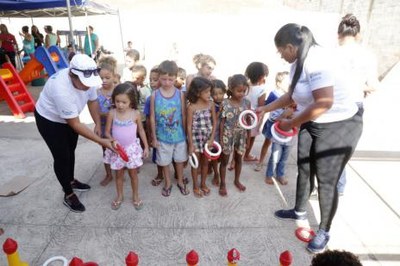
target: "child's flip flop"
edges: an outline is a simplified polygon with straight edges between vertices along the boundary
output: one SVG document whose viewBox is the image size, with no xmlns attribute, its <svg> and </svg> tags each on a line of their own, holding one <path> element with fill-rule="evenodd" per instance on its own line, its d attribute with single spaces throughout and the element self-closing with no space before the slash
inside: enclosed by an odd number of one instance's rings
<svg viewBox="0 0 400 266">
<path fill-rule="evenodd" d="M 143 204 L 142 200 L 137 201 L 139 202 L 135 202 L 133 201 L 134 208 L 137 210 L 141 210 L 143 208 Z"/>
<path fill-rule="evenodd" d="M 166 197 L 170 196 L 172 188 L 172 185 L 168 188 L 163 187 L 162 190 L 162 194 L 165 198 Z"/>
</svg>

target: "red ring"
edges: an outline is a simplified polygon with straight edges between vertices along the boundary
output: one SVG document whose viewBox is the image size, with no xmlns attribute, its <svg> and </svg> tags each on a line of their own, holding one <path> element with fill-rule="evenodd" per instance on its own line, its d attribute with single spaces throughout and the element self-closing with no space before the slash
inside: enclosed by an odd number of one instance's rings
<svg viewBox="0 0 400 266">
<path fill-rule="evenodd" d="M 291 131 L 285 131 L 279 128 L 280 122 L 281 121 L 276 121 L 274 125 L 274 127 L 277 133 L 286 137 L 291 137 L 295 136 L 298 132 L 298 129 L 295 127 L 293 127 Z"/>
<path fill-rule="evenodd" d="M 296 237 L 300 240 L 307 243 L 311 241 L 316 234 L 315 233 L 311 228 L 300 227 L 296 229 L 295 232 Z M 304 237 L 302 233 L 304 232 L 307 232 L 309 235 L 309 237 Z"/>
<path fill-rule="evenodd" d="M 215 160 L 219 159 L 220 155 L 216 156 L 213 156 L 209 154 L 206 150 L 205 148 L 203 152 L 203 153 L 206 157 L 207 159 L 211 160 Z M 213 143 L 212 147 L 218 148 L 218 146 Z"/>
</svg>

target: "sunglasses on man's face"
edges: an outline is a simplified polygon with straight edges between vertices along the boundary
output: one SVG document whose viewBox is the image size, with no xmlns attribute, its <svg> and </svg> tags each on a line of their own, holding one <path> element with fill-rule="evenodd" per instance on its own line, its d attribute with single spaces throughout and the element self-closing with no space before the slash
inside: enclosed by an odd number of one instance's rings
<svg viewBox="0 0 400 266">
<path fill-rule="evenodd" d="M 71 68 L 77 71 L 82 72 L 85 78 L 89 78 L 93 73 L 94 76 L 98 76 L 100 71 L 100 68 L 85 70 L 78 69 L 76 68 Z"/>
</svg>

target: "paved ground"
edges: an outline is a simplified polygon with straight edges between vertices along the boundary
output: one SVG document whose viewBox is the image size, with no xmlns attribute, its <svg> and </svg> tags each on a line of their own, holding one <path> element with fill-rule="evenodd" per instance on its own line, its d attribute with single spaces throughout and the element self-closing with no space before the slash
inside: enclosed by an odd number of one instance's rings
<svg viewBox="0 0 400 266">
<path fill-rule="evenodd" d="M 295 149 L 290 157 L 288 170 L 289 186 L 267 186 L 264 182 L 263 172 L 255 173 L 251 164 L 244 164 L 242 179 L 247 188 L 246 193 L 239 193 L 229 182 L 227 198 L 218 197 L 216 187 L 208 198 L 198 199 L 191 195 L 183 197 L 175 185 L 169 198 L 162 198 L 160 188 L 149 185 L 155 173 L 154 165 L 147 161 L 140 171 L 140 194 L 146 206 L 140 211 L 136 211 L 130 201 L 130 184 L 126 182 L 125 187 L 126 199 L 119 211 L 112 211 L 109 205 L 115 194 L 114 184 L 104 187 L 98 185 L 104 174 L 101 159 L 101 148 L 82 138 L 77 149 L 76 177 L 92 185 L 92 191 L 78 194 L 88 210 L 82 214 L 71 213 L 62 203 L 63 193 L 53 173 L 50 153 L 38 133 L 31 114 L 22 122 L 12 118 L 4 102 L 0 102 L 0 186 L 18 175 L 34 177 L 35 181 L 27 189 L 13 197 L 0 197 L 0 226 L 5 232 L 0 238 L 0 244 L 10 237 L 18 241 L 20 257 L 31 265 L 42 265 L 50 256 L 61 255 L 69 259 L 74 256 L 97 262 L 101 265 L 124 265 L 124 259 L 130 250 L 139 254 L 141 265 L 185 265 L 185 254 L 194 248 L 200 255 L 200 265 L 226 265 L 226 253 L 233 247 L 239 250 L 242 256 L 239 265 L 279 265 L 278 258 L 281 252 L 289 249 L 294 255 L 294 265 L 309 265 L 312 257 L 305 249 L 305 245 L 294 237 L 295 224 L 274 219 L 273 213 L 276 209 L 293 205 L 295 192 Z M 359 150 L 348 166 L 348 185 L 345 195 L 340 198 L 340 205 L 332 227 L 332 236 L 328 248 L 349 250 L 360 256 L 364 265 L 400 265 L 400 207 L 398 195 L 400 164 L 398 151 L 387 152 L 377 149 L 375 153 Z M 316 230 L 319 219 L 318 201 L 311 198 L 308 211 L 309 223 Z M 254 154 L 258 153 L 261 146 L 262 136 L 256 140 Z M 7 265 L 5 254 L 0 256 L 0 265 Z M 30 91 L 36 96 L 41 88 L 33 87 Z M 230 171 L 227 179 L 232 181 L 233 177 Z M 185 169 L 185 175 L 189 177 L 189 169 Z M 372 144 L 364 139 L 362 142 Z"/>
</svg>

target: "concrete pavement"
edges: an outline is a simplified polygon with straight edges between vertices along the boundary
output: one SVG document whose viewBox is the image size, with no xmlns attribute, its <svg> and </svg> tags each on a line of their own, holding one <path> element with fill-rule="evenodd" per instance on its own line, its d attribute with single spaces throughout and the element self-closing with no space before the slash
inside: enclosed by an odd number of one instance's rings
<svg viewBox="0 0 400 266">
<path fill-rule="evenodd" d="M 232 248 L 238 249 L 242 255 L 238 265 L 278 265 L 279 254 L 285 250 L 293 252 L 294 265 L 309 265 L 312 257 L 305 249 L 305 244 L 294 237 L 295 223 L 277 220 L 273 216 L 274 210 L 294 204 L 296 169 L 294 148 L 290 157 L 287 175 L 290 183 L 286 186 L 269 186 L 264 183 L 265 165 L 262 172 L 253 172 L 253 165 L 246 163 L 243 168 L 242 179 L 247 188 L 246 192 L 240 193 L 233 186 L 233 172 L 228 172 L 228 198 L 218 196 L 217 188 L 213 187 L 211 195 L 202 199 L 195 198 L 192 193 L 186 197 L 180 194 L 178 188 L 174 185 L 170 198 L 161 197 L 161 187 L 154 187 L 149 183 L 156 171 L 154 165 L 147 160 L 140 173 L 140 194 L 145 204 L 142 210 L 136 211 L 131 203 L 129 178 L 125 183 L 125 201 L 118 212 L 111 210 L 110 204 L 115 194 L 114 182 L 106 187 L 98 185 L 104 174 L 101 158 L 101 148 L 95 144 L 81 138 L 77 149 L 76 177 L 92 186 L 91 192 L 77 193 L 88 210 L 80 215 L 69 211 L 62 203 L 63 192 L 53 173 L 51 155 L 38 133 L 31 114 L 22 122 L 12 118 L 4 102 L 0 102 L 0 186 L 18 175 L 32 176 L 36 179 L 30 186 L 19 194 L 11 197 L 0 197 L 0 227 L 6 231 L 0 238 L 0 244 L 10 237 L 18 241 L 20 258 L 32 265 L 41 265 L 52 256 L 61 255 L 69 259 L 76 255 L 86 261 L 95 261 L 102 265 L 124 265 L 125 258 L 129 251 L 134 251 L 139 255 L 140 265 L 186 265 L 185 256 L 193 248 L 200 256 L 200 265 L 226 265 L 226 254 Z M 400 265 L 400 207 L 398 197 L 400 162 L 396 150 L 386 157 L 383 150 L 380 156 L 367 156 L 368 152 L 358 150 L 357 154 L 348 165 L 348 185 L 344 196 L 340 198 L 340 203 L 331 231 L 330 249 L 344 249 L 357 254 L 365 265 Z M 311 198 L 308 211 L 309 223 L 316 231 L 319 218 L 318 201 Z M 253 153 L 258 155 L 262 142 L 262 135 L 256 141 Z M 0 258 L 0 265 L 8 265 L 4 253 Z M 184 175 L 190 177 L 190 170 L 186 167 Z M 36 96 L 39 88 L 31 88 Z M 211 188 L 211 176 L 208 181 Z"/>
</svg>

